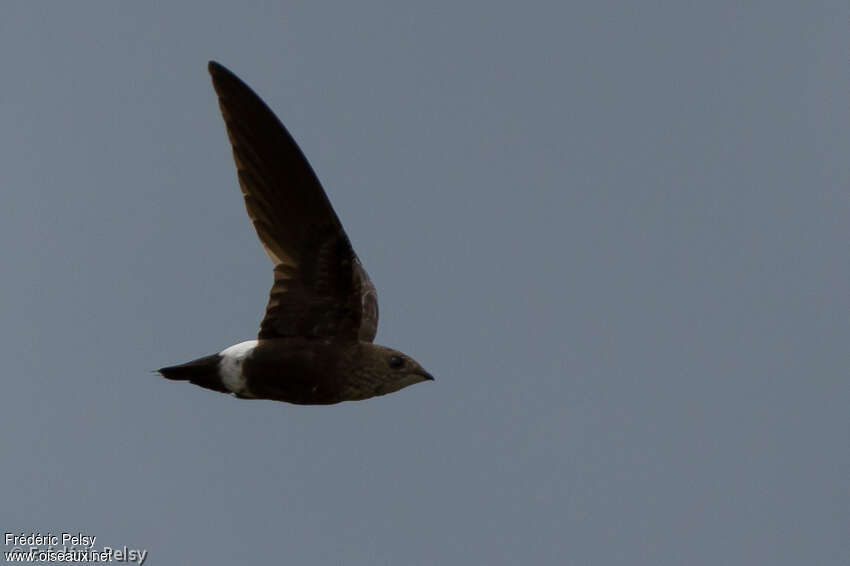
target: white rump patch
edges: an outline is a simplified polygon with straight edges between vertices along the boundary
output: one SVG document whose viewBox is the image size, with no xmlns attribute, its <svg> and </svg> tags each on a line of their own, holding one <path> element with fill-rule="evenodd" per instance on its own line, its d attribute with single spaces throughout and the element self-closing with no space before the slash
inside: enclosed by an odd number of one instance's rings
<svg viewBox="0 0 850 566">
<path fill-rule="evenodd" d="M 229 391 L 235 394 L 245 397 L 252 397 L 248 389 L 247 382 L 242 371 L 243 363 L 251 354 L 254 349 L 258 344 L 258 340 L 250 340 L 228 347 L 220 352 L 221 359 L 219 363 L 219 371 L 222 382 Z"/>
</svg>

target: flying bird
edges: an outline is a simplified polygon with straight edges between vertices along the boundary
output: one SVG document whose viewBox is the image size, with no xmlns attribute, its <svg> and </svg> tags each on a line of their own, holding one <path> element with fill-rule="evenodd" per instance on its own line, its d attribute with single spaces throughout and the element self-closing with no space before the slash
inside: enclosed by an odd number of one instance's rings
<svg viewBox="0 0 850 566">
<path fill-rule="evenodd" d="M 211 61 L 208 68 L 228 133 L 247 212 L 273 266 L 274 281 L 257 338 L 237 344 L 211 355 L 157 371 L 167 379 L 184 381 L 241 398 L 278 400 L 298 404 L 331 404 L 383 395 L 434 378 L 416 361 L 402 352 L 372 343 L 378 326 L 378 307 L 376 290 L 353 248 L 318 179 L 293 138 L 272 111 L 246 84 L 222 65 Z"/>
</svg>

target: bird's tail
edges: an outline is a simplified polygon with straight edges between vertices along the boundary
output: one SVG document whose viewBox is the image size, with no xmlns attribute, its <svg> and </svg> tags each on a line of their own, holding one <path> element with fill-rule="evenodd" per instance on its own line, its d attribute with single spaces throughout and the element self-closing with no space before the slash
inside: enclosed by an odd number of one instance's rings
<svg viewBox="0 0 850 566">
<path fill-rule="evenodd" d="M 230 391 L 223 385 L 219 371 L 219 363 L 222 357 L 218 354 L 207 356 L 179 365 L 162 368 L 157 371 L 164 377 L 171 380 L 178 380 L 187 381 L 205 388 L 225 393 Z"/>
</svg>

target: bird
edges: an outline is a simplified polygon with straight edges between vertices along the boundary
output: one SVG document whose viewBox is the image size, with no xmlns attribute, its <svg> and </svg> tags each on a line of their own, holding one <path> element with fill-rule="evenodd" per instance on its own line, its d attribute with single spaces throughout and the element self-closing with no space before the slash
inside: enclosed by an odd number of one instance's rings
<svg viewBox="0 0 850 566">
<path fill-rule="evenodd" d="M 273 264 L 273 283 L 257 338 L 236 344 L 210 355 L 156 371 L 168 380 L 183 381 L 243 399 L 266 399 L 302 405 L 325 405 L 362 400 L 391 393 L 417 383 L 435 380 L 414 358 L 399 351 L 373 343 L 378 328 L 378 295 L 313 169 L 282 122 L 250 87 L 220 63 L 209 61 L 208 68 L 232 149 L 245 207 L 265 251 Z"/>
</svg>

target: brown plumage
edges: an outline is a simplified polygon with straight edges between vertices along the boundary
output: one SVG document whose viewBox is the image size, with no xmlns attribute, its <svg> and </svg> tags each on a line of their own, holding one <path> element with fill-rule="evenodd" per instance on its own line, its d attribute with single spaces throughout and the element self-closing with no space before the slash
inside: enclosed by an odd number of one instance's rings
<svg viewBox="0 0 850 566">
<path fill-rule="evenodd" d="M 289 133 L 263 101 L 242 81 L 218 63 L 209 62 L 209 69 L 232 147 L 240 185 L 248 213 L 265 250 L 274 265 L 274 281 L 257 339 L 187 363 L 158 370 L 165 378 L 188 381 L 212 390 L 232 393 L 240 397 L 273 399 L 301 404 L 328 404 L 348 400 L 358 400 L 395 391 L 418 382 L 433 379 L 416 361 L 396 350 L 373 344 L 378 322 L 377 294 L 314 172 Z"/>
</svg>

